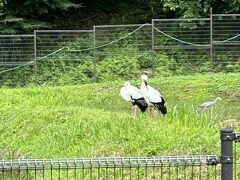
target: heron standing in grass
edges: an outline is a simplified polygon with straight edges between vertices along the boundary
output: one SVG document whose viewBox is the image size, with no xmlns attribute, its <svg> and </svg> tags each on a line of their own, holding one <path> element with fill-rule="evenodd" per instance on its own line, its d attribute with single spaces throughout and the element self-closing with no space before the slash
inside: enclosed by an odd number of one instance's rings
<svg viewBox="0 0 240 180">
<path fill-rule="evenodd" d="M 202 108 L 202 111 L 212 106 L 218 101 L 222 101 L 222 98 L 218 97 L 213 101 L 208 101 L 203 103 L 198 107 Z"/>
<path fill-rule="evenodd" d="M 165 101 L 161 94 L 155 89 L 147 83 L 148 79 L 147 75 L 143 74 L 141 77 L 142 82 L 140 88 L 141 91 L 145 98 L 147 103 L 148 103 L 150 110 L 150 116 L 152 113 L 155 117 L 157 111 L 155 111 L 155 109 L 162 113 L 163 115 L 167 114 L 167 107 L 165 105 Z"/>
<path fill-rule="evenodd" d="M 136 116 L 137 107 L 139 107 L 142 112 L 145 112 L 148 106 L 148 105 L 145 100 L 142 93 L 141 93 L 140 89 L 139 89 L 133 85 L 131 85 L 129 81 L 126 81 L 120 91 L 120 94 L 122 97 L 124 99 L 131 102 L 133 106 L 132 107 L 132 112 L 134 119 Z"/>
</svg>

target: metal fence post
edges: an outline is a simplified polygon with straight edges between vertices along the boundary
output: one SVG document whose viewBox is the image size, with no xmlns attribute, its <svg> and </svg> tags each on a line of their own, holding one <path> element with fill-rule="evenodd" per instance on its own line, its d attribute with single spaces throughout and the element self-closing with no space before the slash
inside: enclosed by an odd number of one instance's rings
<svg viewBox="0 0 240 180">
<path fill-rule="evenodd" d="M 152 47 L 152 68 L 153 74 L 156 74 L 157 64 L 155 60 L 155 56 L 154 43 L 155 39 L 154 38 L 154 33 L 155 35 L 154 30 L 154 19 L 152 19 L 152 43 L 151 41 Z"/>
<path fill-rule="evenodd" d="M 212 6 L 210 9 L 210 65 L 211 73 L 215 72 L 213 70 L 213 21 L 212 10 Z"/>
<path fill-rule="evenodd" d="M 36 30 L 34 30 L 34 73 L 35 79 L 34 77 L 35 81 L 35 85 L 39 84 L 38 83 L 37 74 L 37 46 L 36 42 L 37 44 L 36 35 Z"/>
<path fill-rule="evenodd" d="M 96 65 L 97 64 L 96 60 L 97 62 L 96 57 L 96 28 L 97 27 L 93 26 L 93 41 L 94 51 L 93 64 L 94 78 L 94 82 L 97 82 L 97 74 Z"/>
<path fill-rule="evenodd" d="M 221 164 L 221 180 L 233 180 L 233 143 L 235 135 L 232 129 L 222 129 L 221 132 L 221 158 L 220 156 Z"/>
</svg>

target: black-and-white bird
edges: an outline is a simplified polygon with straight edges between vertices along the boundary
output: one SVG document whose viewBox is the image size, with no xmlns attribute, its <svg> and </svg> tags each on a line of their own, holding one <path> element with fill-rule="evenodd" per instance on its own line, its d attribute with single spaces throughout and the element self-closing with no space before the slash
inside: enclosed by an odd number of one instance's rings
<svg viewBox="0 0 240 180">
<path fill-rule="evenodd" d="M 141 91 L 146 101 L 150 107 L 150 114 L 152 110 L 154 107 L 164 115 L 167 114 L 167 108 L 165 104 L 165 101 L 162 95 L 155 89 L 147 83 L 148 79 L 147 75 L 143 74 L 141 77 L 142 82 L 140 88 Z"/>
<path fill-rule="evenodd" d="M 148 104 L 146 102 L 142 93 L 138 88 L 133 85 L 131 85 L 129 81 L 126 81 L 120 91 L 120 94 L 122 97 L 124 99 L 131 102 L 133 106 L 132 108 L 133 110 L 133 116 L 136 117 L 137 106 L 138 107 L 139 107 L 142 112 L 145 112 L 148 106 Z"/>
</svg>

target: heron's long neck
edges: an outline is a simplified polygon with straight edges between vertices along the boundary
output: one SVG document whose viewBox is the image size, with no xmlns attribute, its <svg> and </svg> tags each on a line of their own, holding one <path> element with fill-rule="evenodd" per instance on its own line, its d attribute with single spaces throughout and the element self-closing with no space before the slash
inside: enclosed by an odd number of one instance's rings
<svg viewBox="0 0 240 180">
<path fill-rule="evenodd" d="M 216 103 L 219 99 L 216 98 L 213 102 L 214 103 Z"/>
</svg>

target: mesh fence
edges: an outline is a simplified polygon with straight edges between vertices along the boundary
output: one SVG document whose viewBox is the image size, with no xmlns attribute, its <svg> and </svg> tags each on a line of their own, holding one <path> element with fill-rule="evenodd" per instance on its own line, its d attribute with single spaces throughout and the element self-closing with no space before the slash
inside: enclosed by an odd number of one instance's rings
<svg viewBox="0 0 240 180">
<path fill-rule="evenodd" d="M 134 25 L 116 25 L 100 26 L 96 26 L 94 27 L 95 35 L 95 42 L 96 54 L 101 55 L 107 56 L 110 55 L 117 55 L 125 53 L 130 54 L 136 54 L 141 55 L 143 51 L 147 51 L 151 50 L 152 36 L 151 34 L 152 28 L 151 24 L 136 24 Z"/>
<path fill-rule="evenodd" d="M 90 79 L 94 76 L 93 73 L 93 34 L 92 30 L 39 30 L 35 31 L 36 43 L 35 56 L 36 54 L 36 65 L 37 83 L 41 84 L 45 83 L 60 84 L 74 84 L 78 82 L 82 82 L 86 81 Z"/>
<path fill-rule="evenodd" d="M 24 35 L 0 36 L 1 51 L 0 60 L 0 80 L 1 85 L 23 85 L 31 83 L 62 85 L 89 82 L 103 79 L 132 78 L 138 77 L 141 72 L 145 70 L 150 71 L 155 74 L 168 75 L 185 75 L 197 73 L 216 72 L 240 72 L 239 45 L 240 41 L 239 22 L 240 15 L 211 15 L 210 18 L 186 19 L 153 19 L 151 24 L 115 25 L 94 26 L 92 30 L 38 30 L 34 31 L 34 35 Z"/>
<path fill-rule="evenodd" d="M 209 156 L 185 156 L 179 157 L 175 156 L 161 157 L 115 157 L 103 158 L 81 159 L 35 159 L 0 161 L 0 170 L 2 173 L 0 174 L 2 179 L 219 179 L 220 176 L 219 171 L 219 166 L 217 166 L 217 156 L 207 155 Z"/>
<path fill-rule="evenodd" d="M 135 24 L 131 25 L 118 25 L 98 26 L 94 26 L 94 42 L 97 72 L 96 73 L 99 79 L 103 78 L 106 79 L 110 76 L 110 78 L 125 77 L 131 78 L 138 77 L 140 73 L 140 70 L 147 69 L 151 71 L 153 68 L 154 63 L 153 63 L 151 46 L 152 42 L 152 28 L 151 24 Z"/>
<path fill-rule="evenodd" d="M 229 15 L 222 14 L 218 15 L 213 15 L 213 60 L 214 58 L 213 64 L 214 70 L 217 71 L 238 72 L 240 71 L 240 57 L 239 59 L 240 53 L 240 15 Z"/>
<path fill-rule="evenodd" d="M 20 85 L 20 86 L 28 84 L 32 82 L 33 67 L 34 55 L 34 39 L 33 35 L 1 35 L 0 38 L 0 84 L 3 86 L 14 85 L 12 86 Z M 16 67 L 20 67 L 19 66 L 23 67 L 21 69 L 17 69 Z"/>
<path fill-rule="evenodd" d="M 170 70 L 175 74 L 187 74 L 199 72 L 210 72 L 210 19 L 206 19 L 156 19 L 152 21 L 154 32 L 153 48 L 155 51 L 155 58 L 158 64 L 157 67 L 164 68 Z M 163 68 L 159 70 L 164 70 Z"/>
</svg>

